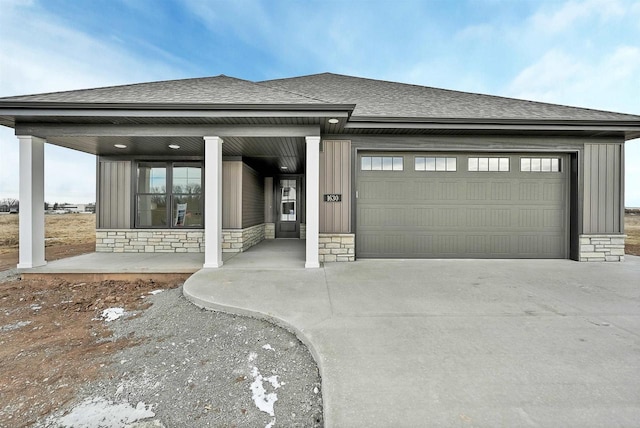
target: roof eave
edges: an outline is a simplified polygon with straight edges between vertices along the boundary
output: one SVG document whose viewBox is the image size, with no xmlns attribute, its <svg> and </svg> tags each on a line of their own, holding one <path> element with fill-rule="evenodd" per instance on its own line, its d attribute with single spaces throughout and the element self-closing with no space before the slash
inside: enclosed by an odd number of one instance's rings
<svg viewBox="0 0 640 428">
<path fill-rule="evenodd" d="M 316 110 L 339 111 L 344 110 L 353 111 L 355 104 L 310 103 L 306 104 L 256 104 L 244 103 L 240 104 L 234 103 L 87 103 L 65 102 L 9 101 L 0 101 L 0 109 L 19 109 L 30 110 L 34 109 L 67 110 L 71 109 L 86 110 L 199 110 L 207 111 L 214 110 L 240 110 L 255 111 L 272 110 L 276 111 L 281 110 Z"/>
<path fill-rule="evenodd" d="M 640 116 L 638 121 L 628 120 L 556 120 L 547 119 L 533 120 L 509 119 L 456 119 L 452 118 L 420 119 L 395 118 L 371 120 L 361 117 L 356 118 L 352 117 L 346 125 L 344 129 L 420 129 L 481 130 L 508 130 L 531 131 L 600 131 L 625 133 L 625 136 L 631 136 L 640 133 Z"/>
</svg>

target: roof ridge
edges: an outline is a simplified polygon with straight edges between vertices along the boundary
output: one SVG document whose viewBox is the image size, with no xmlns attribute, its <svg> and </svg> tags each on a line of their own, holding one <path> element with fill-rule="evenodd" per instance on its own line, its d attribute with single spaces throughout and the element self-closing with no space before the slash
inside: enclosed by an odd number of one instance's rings
<svg viewBox="0 0 640 428">
<path fill-rule="evenodd" d="M 258 81 L 253 83 L 267 89 L 274 90 L 303 97 L 314 101 L 318 101 L 324 103 L 332 103 L 331 101 L 322 99 L 317 97 L 310 96 L 309 94 L 305 94 L 283 88 L 277 85 L 273 86 L 263 84 L 270 81 Z"/>
</svg>

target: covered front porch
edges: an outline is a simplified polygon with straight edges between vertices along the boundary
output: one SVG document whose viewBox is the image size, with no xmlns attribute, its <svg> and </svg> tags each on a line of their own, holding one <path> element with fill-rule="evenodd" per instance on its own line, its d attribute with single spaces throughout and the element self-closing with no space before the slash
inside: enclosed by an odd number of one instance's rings
<svg viewBox="0 0 640 428">
<path fill-rule="evenodd" d="M 269 224 L 267 202 L 263 214 L 254 200 L 250 211 L 251 197 L 263 191 L 265 200 L 271 190 L 270 209 L 275 217 L 281 215 L 275 208 L 281 178 L 297 178 L 301 191 L 296 206 L 297 232 L 302 246 L 299 250 L 306 268 L 319 268 L 320 126 L 141 126 L 88 125 L 80 126 L 30 125 L 16 128 L 20 144 L 20 200 L 23 201 L 20 214 L 20 257 L 18 268 L 47 270 L 44 255 L 44 146 L 49 143 L 98 154 L 97 171 L 97 251 L 113 252 L 113 260 L 120 258 L 135 263 L 150 264 L 188 260 L 188 265 L 196 263 L 198 268 L 219 268 L 233 257 L 225 251 L 243 251 L 266 238 L 278 238 L 278 226 L 276 217 Z M 198 194 L 188 196 L 199 205 L 193 212 L 198 219 L 194 224 L 183 223 L 176 205 L 179 201 L 171 171 L 166 173 L 163 193 L 166 217 L 162 227 L 141 220 L 141 213 L 155 203 L 153 192 L 140 187 L 152 165 L 165 163 L 168 167 L 196 165 L 200 179 Z M 253 191 L 253 195 L 245 196 L 242 183 L 246 168 L 263 187 Z M 226 174 L 228 164 L 237 164 L 241 166 L 237 175 Z M 90 264 L 101 257 L 97 254 L 86 259 Z M 235 222 L 228 220 L 231 215 L 239 219 Z M 141 172 L 143 164 L 148 171 Z M 59 261 L 56 269 L 63 268 Z"/>
<path fill-rule="evenodd" d="M 118 279 L 165 279 L 169 277 L 183 280 L 202 269 L 205 257 L 205 253 L 105 253 L 96 252 L 87 254 L 56 260 L 39 267 L 18 269 L 23 277 L 54 276 L 73 279 L 95 280 Z M 291 239 L 280 239 L 276 240 L 265 240 L 243 252 L 221 254 L 225 269 L 304 269 L 306 261 L 304 257 L 305 240 Z"/>
</svg>

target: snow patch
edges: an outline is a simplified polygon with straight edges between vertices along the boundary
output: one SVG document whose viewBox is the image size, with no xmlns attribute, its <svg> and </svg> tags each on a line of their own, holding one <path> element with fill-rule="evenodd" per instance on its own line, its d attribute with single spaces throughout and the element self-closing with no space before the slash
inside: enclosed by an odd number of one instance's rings
<svg viewBox="0 0 640 428">
<path fill-rule="evenodd" d="M 54 422 L 62 427 L 87 428 L 95 427 L 114 428 L 121 427 L 135 422 L 141 420 L 151 418 L 155 416 L 151 405 L 140 402 L 134 407 L 125 402 L 121 403 L 115 403 L 102 397 L 96 397 L 92 398 L 88 398 L 73 408 L 71 412 Z"/>
<path fill-rule="evenodd" d="M 254 361 L 258 356 L 256 353 L 252 352 L 249 354 L 248 361 L 250 362 Z"/>
<path fill-rule="evenodd" d="M 149 292 L 150 295 L 155 295 L 163 292 L 165 290 L 159 289 L 158 290 L 154 290 Z"/>
<path fill-rule="evenodd" d="M 275 416 L 265 427 L 266 428 L 273 428 L 274 424 L 275 425 L 276 420 Z"/>
<path fill-rule="evenodd" d="M 10 331 L 18 329 L 28 325 L 32 323 L 32 321 L 18 321 L 17 323 L 5 325 L 0 327 L 0 331 L 4 332 L 6 331 Z"/>
<path fill-rule="evenodd" d="M 101 318 L 105 320 L 104 321 L 108 322 L 116 320 L 124 315 L 124 308 L 118 307 L 114 307 L 116 308 L 110 308 L 103 310 L 101 314 Z"/>
<path fill-rule="evenodd" d="M 275 352 L 275 349 L 270 346 L 272 345 L 268 344 L 266 344 L 261 347 L 266 350 L 271 350 Z"/>
<path fill-rule="evenodd" d="M 274 403 L 278 400 L 276 392 L 267 393 L 264 385 L 264 381 L 267 381 L 274 389 L 278 389 L 281 385 L 277 379 L 277 374 L 268 378 L 263 378 L 257 367 L 253 367 L 251 373 L 254 379 L 250 386 L 252 393 L 252 398 L 256 406 L 259 410 L 269 414 L 271 417 L 275 416 L 274 411 Z"/>
</svg>

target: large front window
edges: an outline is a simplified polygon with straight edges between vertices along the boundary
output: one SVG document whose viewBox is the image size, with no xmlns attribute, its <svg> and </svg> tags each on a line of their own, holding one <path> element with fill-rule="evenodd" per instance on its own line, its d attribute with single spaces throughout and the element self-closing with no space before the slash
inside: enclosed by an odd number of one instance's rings
<svg viewBox="0 0 640 428">
<path fill-rule="evenodd" d="M 136 212 L 136 227 L 143 228 L 179 228 L 188 227 L 201 228 L 203 224 L 202 177 L 202 165 L 197 163 L 147 162 L 140 162 L 137 167 Z"/>
</svg>

